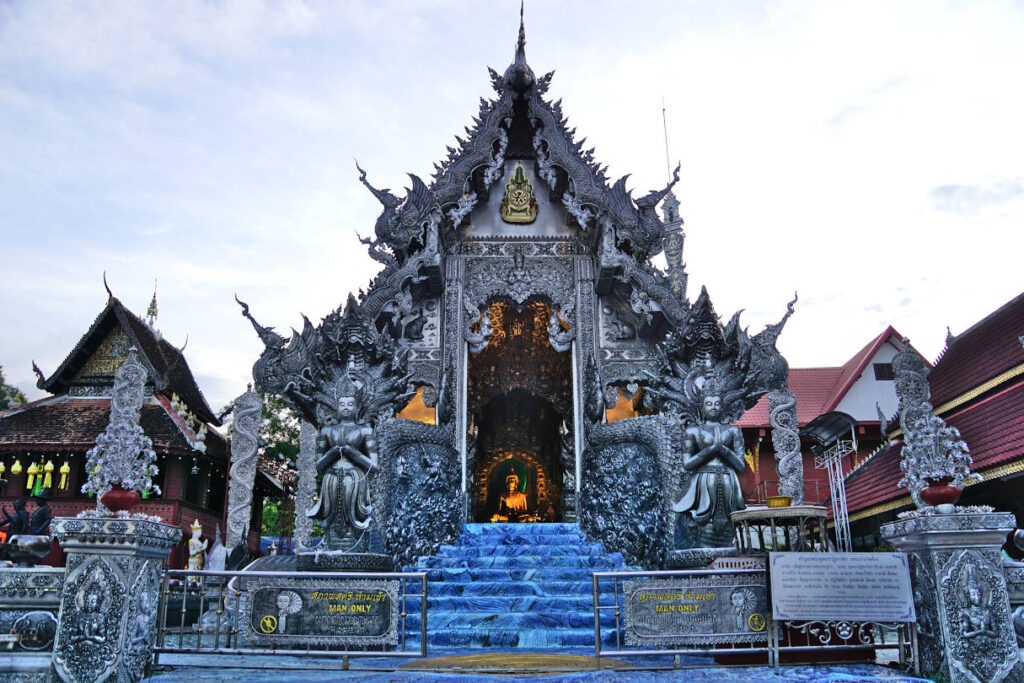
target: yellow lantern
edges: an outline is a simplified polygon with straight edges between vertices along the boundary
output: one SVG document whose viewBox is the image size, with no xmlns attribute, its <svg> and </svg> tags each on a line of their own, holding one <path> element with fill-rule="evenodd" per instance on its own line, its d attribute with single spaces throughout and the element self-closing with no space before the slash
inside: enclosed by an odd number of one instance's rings
<svg viewBox="0 0 1024 683">
<path fill-rule="evenodd" d="M 2 478 L 6 470 L 6 466 L 1 460 L 0 462 L 0 478 Z"/>
<path fill-rule="evenodd" d="M 36 475 L 39 471 L 36 464 L 33 462 L 31 462 L 28 468 L 27 473 L 28 474 L 27 479 L 26 489 L 31 489 L 33 485 L 34 479 Z"/>
<path fill-rule="evenodd" d="M 67 488 L 67 484 L 68 476 L 70 472 L 70 468 L 68 463 L 66 460 L 59 470 L 61 477 L 60 481 L 59 488 L 63 490 Z"/>
<path fill-rule="evenodd" d="M 43 468 L 45 474 L 44 479 L 43 486 L 48 489 L 52 487 L 52 473 L 54 469 L 54 465 L 51 460 L 48 460 Z"/>
<path fill-rule="evenodd" d="M 12 475 L 19 475 L 22 471 L 22 466 L 20 460 L 16 459 L 12 465 L 11 470 Z"/>
</svg>

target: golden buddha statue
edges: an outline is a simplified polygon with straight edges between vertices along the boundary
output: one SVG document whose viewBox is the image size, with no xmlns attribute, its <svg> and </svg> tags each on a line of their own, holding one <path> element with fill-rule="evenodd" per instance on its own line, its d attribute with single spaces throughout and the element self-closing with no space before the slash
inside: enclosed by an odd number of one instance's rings
<svg viewBox="0 0 1024 683">
<path fill-rule="evenodd" d="M 519 478 L 517 474 L 511 473 L 506 478 L 507 491 L 500 496 L 497 513 L 492 516 L 491 522 L 536 522 L 538 517 L 528 512 L 526 494 L 519 490 Z"/>
</svg>

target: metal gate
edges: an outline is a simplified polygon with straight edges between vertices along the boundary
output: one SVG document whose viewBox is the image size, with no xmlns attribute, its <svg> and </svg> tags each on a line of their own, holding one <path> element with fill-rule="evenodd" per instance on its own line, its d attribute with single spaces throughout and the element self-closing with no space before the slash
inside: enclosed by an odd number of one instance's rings
<svg viewBox="0 0 1024 683">
<path fill-rule="evenodd" d="M 624 585 L 626 581 L 651 581 L 675 579 L 682 583 L 689 579 L 698 581 L 707 577 L 743 574 L 767 577 L 766 569 L 723 570 L 618 571 L 592 572 L 593 589 L 595 656 L 600 661 L 601 656 L 616 655 L 643 656 L 672 656 L 676 667 L 684 666 L 681 657 L 685 655 L 719 656 L 726 655 L 759 655 L 764 657 L 763 663 L 778 670 L 782 652 L 827 651 L 838 652 L 871 649 L 895 650 L 901 668 L 918 671 L 916 625 L 911 623 L 840 621 L 823 621 L 781 622 L 773 620 L 769 604 L 761 631 L 765 636 L 758 642 L 727 642 L 712 644 L 694 644 L 690 646 L 661 646 L 645 648 L 626 644 L 625 594 Z M 612 614 L 615 619 L 609 620 L 606 614 Z M 609 633 L 606 626 L 610 626 L 614 633 Z M 604 644 L 605 637 L 611 642 Z"/>
<path fill-rule="evenodd" d="M 174 664 L 225 666 L 216 662 L 216 655 L 248 655 L 245 659 L 232 657 L 230 666 L 266 666 L 254 660 L 267 655 L 326 658 L 342 658 L 345 669 L 350 657 L 420 658 L 427 656 L 427 575 L 421 572 L 331 572 L 167 570 L 163 575 L 158 613 L 154 664 L 159 664 L 161 655 L 176 655 Z M 305 648 L 265 646 L 255 647 L 243 621 L 248 608 L 245 583 L 263 579 L 313 579 L 342 586 L 347 582 L 371 579 L 390 579 L 399 582 L 398 599 L 397 646 L 390 648 L 378 646 L 348 646 L 343 649 L 332 649 L 309 642 Z M 419 617 L 419 625 L 409 633 L 410 605 Z M 190 655 L 195 655 L 193 663 L 188 661 Z"/>
</svg>

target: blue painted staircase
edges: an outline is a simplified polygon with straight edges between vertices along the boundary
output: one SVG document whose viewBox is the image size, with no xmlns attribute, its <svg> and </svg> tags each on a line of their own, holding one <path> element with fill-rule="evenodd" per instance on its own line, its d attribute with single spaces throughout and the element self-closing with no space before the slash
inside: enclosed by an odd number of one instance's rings
<svg viewBox="0 0 1024 683">
<path fill-rule="evenodd" d="M 428 576 L 428 644 L 432 647 L 545 649 L 594 646 L 593 591 L 591 571 L 626 569 L 621 553 L 605 554 L 600 543 L 587 542 L 576 524 L 466 524 L 455 545 L 442 546 L 437 556 L 420 558 L 415 566 L 406 567 L 404 571 L 425 571 Z M 420 601 L 409 599 L 407 625 L 412 644 L 419 645 Z M 614 642 L 614 610 L 602 611 L 602 641 Z M 610 589 L 604 599 L 611 603 Z"/>
</svg>

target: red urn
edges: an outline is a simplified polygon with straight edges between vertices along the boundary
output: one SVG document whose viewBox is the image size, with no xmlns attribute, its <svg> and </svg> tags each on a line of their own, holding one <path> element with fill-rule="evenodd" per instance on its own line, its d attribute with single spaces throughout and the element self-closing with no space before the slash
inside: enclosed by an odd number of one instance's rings
<svg viewBox="0 0 1024 683">
<path fill-rule="evenodd" d="M 117 512 L 124 510 L 129 510 L 139 503 L 140 499 L 140 494 L 133 490 L 124 489 L 121 485 L 115 484 L 112 488 L 101 496 L 100 500 L 106 507 L 112 511 Z"/>
<path fill-rule="evenodd" d="M 941 504 L 955 504 L 961 495 L 962 491 L 951 483 L 953 478 L 948 476 L 937 479 L 929 479 L 929 485 L 922 490 L 920 494 L 921 499 L 930 505 L 937 506 Z"/>
</svg>

